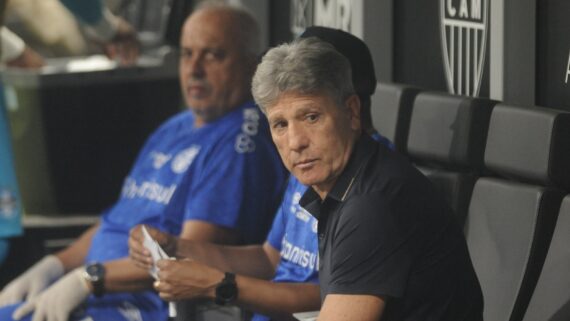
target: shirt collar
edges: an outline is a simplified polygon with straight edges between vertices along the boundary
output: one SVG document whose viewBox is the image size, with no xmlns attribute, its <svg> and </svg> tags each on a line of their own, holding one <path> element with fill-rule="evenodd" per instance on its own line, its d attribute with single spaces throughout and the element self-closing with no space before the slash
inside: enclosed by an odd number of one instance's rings
<svg viewBox="0 0 570 321">
<path fill-rule="evenodd" d="M 350 192 L 359 170 L 370 156 L 377 146 L 376 142 L 366 134 L 362 134 L 356 142 L 348 163 L 333 187 L 322 203 L 320 197 L 312 187 L 308 189 L 300 200 L 299 204 L 318 219 L 320 214 L 320 205 L 330 199 L 340 202 L 344 201 Z"/>
</svg>

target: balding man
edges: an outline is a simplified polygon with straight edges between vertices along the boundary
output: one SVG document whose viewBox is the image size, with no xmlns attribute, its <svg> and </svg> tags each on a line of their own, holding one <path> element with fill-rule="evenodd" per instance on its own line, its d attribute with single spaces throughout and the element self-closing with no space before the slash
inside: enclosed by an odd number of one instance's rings
<svg viewBox="0 0 570 321">
<path fill-rule="evenodd" d="M 167 318 L 166 305 L 151 288 L 152 280 L 147 271 L 137 268 L 128 258 L 128 232 L 134 225 L 145 223 L 186 239 L 227 244 L 262 243 L 272 222 L 272 216 L 278 204 L 286 175 L 269 135 L 266 121 L 251 99 L 250 86 L 258 55 L 258 30 L 255 20 L 244 10 L 229 6 L 207 4 L 195 10 L 184 25 L 181 39 L 180 82 L 188 109 L 167 121 L 149 138 L 124 183 L 120 198 L 102 217 L 100 223 L 90 229 L 69 247 L 54 255 L 47 256 L 6 287 L 0 295 L 0 304 L 26 302 L 0 309 L 0 320 L 27 318 L 35 320 L 63 321 L 89 318 L 93 320 L 163 320 Z M 86 309 L 77 309 L 83 302 L 87 302 Z"/>
</svg>

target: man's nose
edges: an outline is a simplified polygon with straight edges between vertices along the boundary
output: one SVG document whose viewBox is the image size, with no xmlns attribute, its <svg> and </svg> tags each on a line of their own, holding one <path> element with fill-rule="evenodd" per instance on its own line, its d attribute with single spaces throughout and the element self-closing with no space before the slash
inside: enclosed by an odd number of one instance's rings
<svg viewBox="0 0 570 321">
<path fill-rule="evenodd" d="M 294 151 L 301 151 L 306 148 L 309 144 L 309 140 L 306 129 L 300 124 L 291 123 L 293 124 L 289 124 L 288 133 L 289 138 L 288 141 L 290 149 Z"/>
<path fill-rule="evenodd" d="M 188 74 L 194 78 L 202 78 L 205 74 L 204 65 L 202 57 L 198 55 L 196 55 L 189 59 L 187 63 L 187 70 Z"/>
</svg>

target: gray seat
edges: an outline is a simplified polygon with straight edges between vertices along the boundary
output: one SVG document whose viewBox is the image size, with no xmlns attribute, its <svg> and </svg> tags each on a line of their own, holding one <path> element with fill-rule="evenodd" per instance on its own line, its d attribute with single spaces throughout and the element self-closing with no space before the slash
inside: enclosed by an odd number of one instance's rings
<svg viewBox="0 0 570 321">
<path fill-rule="evenodd" d="M 444 93 L 422 92 L 416 98 L 413 107 L 407 146 L 408 153 L 413 160 L 420 164 L 427 164 L 435 167 L 440 166 L 448 169 L 472 171 L 480 171 L 483 167 L 483 158 L 490 117 L 495 101 L 487 99 L 456 96 Z"/>
<path fill-rule="evenodd" d="M 457 222 L 463 227 L 465 220 L 468 210 L 473 188 L 478 176 L 472 173 L 458 172 L 450 171 L 443 169 L 417 166 L 420 171 L 427 177 L 428 177 L 437 190 L 442 193 L 449 206 L 453 209 L 456 214 Z"/>
<path fill-rule="evenodd" d="M 523 319 L 525 321 L 533 321 L 537 320 L 552 321 L 565 321 L 570 320 L 570 210 L 570 196 L 566 196 L 562 203 L 558 218 L 547 256 L 535 289 Z"/>
<path fill-rule="evenodd" d="M 450 95 L 445 93 L 421 92 L 417 96 L 413 106 L 407 146 L 409 156 L 442 194 L 457 215 L 459 223 L 463 224 L 468 208 L 472 190 L 475 182 L 483 168 L 483 155 L 491 112 L 495 102 L 491 100 Z"/>
<path fill-rule="evenodd" d="M 485 304 L 484 317 L 485 321 L 521 321 L 539 276 L 555 225 L 562 198 L 567 193 L 559 188 L 569 184 L 568 175 L 561 174 L 570 162 L 570 136 L 567 132 L 570 127 L 570 114 L 536 107 L 528 108 L 500 105 L 495 106 L 491 117 L 484 160 L 487 169 L 501 177 L 486 177 L 478 179 L 474 188 L 464 229 L 472 260 L 482 288 Z"/>
<path fill-rule="evenodd" d="M 371 99 L 371 113 L 373 123 L 382 135 L 394 143 L 396 150 L 404 154 L 406 153 L 406 146 L 408 134 L 411 111 L 414 100 L 420 89 L 410 86 L 400 84 L 388 83 L 379 83 L 374 94 Z"/>
<path fill-rule="evenodd" d="M 570 190 L 570 170 L 568 170 L 570 156 L 570 113 L 563 111 L 538 107 L 524 107 L 499 104 L 494 109 L 490 124 L 489 135 L 493 135 L 493 139 L 488 139 L 485 154 L 485 163 L 486 167 L 506 177 L 518 180 L 556 186 Z"/>
<path fill-rule="evenodd" d="M 484 321 L 511 321 L 520 320 L 520 315 L 524 310 L 540 271 L 541 262 L 548 248 L 548 241 L 556 222 L 556 216 L 563 193 L 556 189 L 493 178 L 480 178 L 475 185 L 464 229 L 474 267 L 482 288 L 484 300 Z M 511 315 L 519 316 L 514 320 Z"/>
</svg>

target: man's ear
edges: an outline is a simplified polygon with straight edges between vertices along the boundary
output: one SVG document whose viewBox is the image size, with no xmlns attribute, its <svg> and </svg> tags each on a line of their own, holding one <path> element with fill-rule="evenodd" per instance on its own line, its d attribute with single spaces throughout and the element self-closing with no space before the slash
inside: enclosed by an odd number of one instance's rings
<svg viewBox="0 0 570 321">
<path fill-rule="evenodd" d="M 355 130 L 360 130 L 361 128 L 361 119 L 360 110 L 361 108 L 359 96 L 355 94 L 351 94 L 346 100 L 345 103 L 345 107 L 346 107 L 349 114 L 351 125 L 351 129 Z"/>
</svg>

